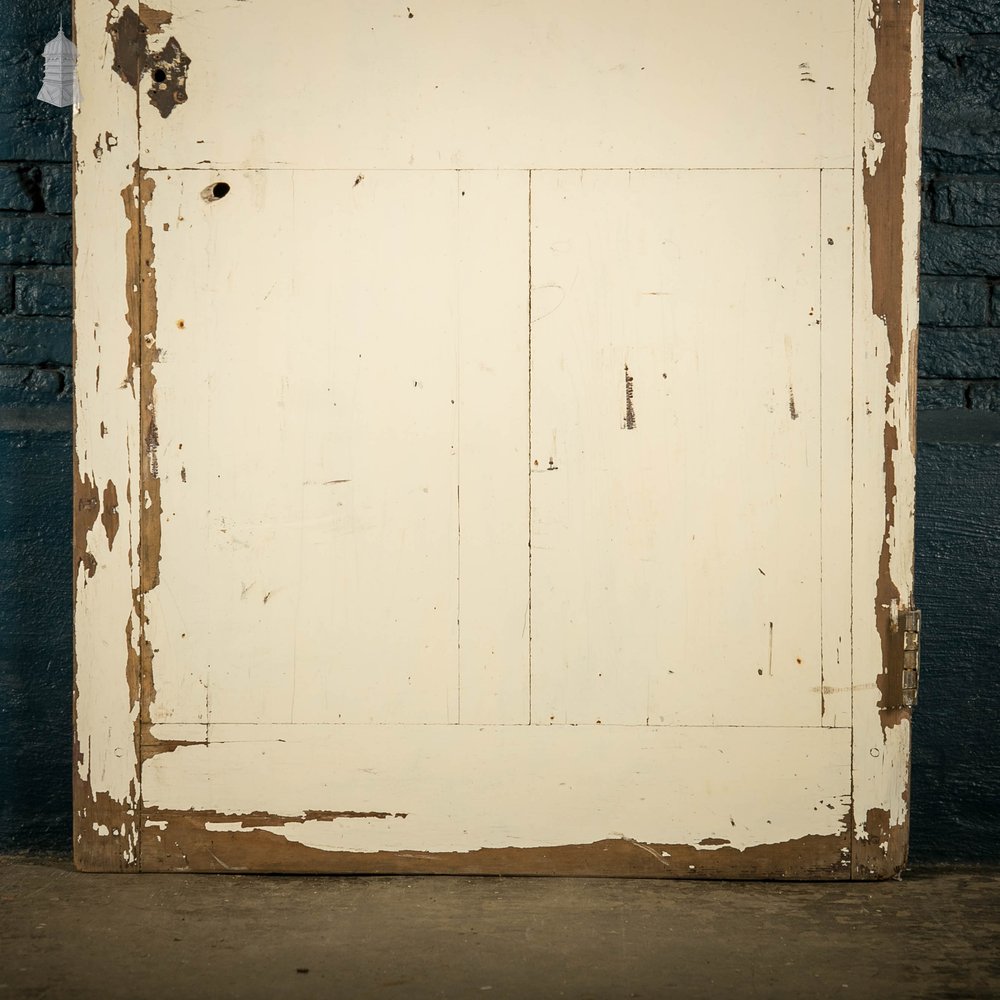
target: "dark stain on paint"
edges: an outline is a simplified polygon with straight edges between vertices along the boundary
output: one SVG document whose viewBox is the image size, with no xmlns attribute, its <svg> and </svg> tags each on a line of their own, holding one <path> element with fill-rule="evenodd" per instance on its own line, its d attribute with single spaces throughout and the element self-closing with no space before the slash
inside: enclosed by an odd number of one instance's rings
<svg viewBox="0 0 1000 1000">
<path fill-rule="evenodd" d="M 190 58 L 185 54 L 176 38 L 171 36 L 160 49 L 150 46 L 150 35 L 158 35 L 172 20 L 172 14 L 140 3 L 138 13 L 127 5 L 118 13 L 116 7 L 109 12 L 106 30 L 112 41 L 114 54 L 113 69 L 125 83 L 137 90 L 144 74 L 149 70 L 151 85 L 147 92 L 151 103 L 165 119 L 175 107 L 187 100 L 187 81 Z"/>
</svg>

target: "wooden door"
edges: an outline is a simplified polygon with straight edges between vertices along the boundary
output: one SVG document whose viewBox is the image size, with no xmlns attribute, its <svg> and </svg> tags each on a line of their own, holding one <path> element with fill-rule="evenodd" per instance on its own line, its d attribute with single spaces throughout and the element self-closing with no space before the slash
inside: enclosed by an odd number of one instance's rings
<svg viewBox="0 0 1000 1000">
<path fill-rule="evenodd" d="M 920 16 L 912 0 L 771 0 L 764 4 L 507 0 L 375 0 L 140 3 L 76 0 L 83 105 L 77 116 L 76 858 L 82 869 L 605 874 L 663 877 L 886 877 L 905 863 L 911 697 L 903 663 L 911 609 Z"/>
</svg>

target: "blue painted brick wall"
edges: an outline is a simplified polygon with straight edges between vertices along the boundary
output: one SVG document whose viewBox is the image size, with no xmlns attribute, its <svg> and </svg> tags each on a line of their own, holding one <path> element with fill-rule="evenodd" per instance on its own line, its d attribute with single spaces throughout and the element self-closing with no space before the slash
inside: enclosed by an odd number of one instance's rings
<svg viewBox="0 0 1000 1000">
<path fill-rule="evenodd" d="M 924 611 L 924 627 L 921 704 L 914 720 L 912 859 L 917 860 L 1000 860 L 1000 751 L 996 736 L 1000 714 L 1000 428 L 1000 2 L 996 0 L 927 0 L 925 30 L 924 203 L 921 267 L 922 271 L 917 504 L 917 598 Z"/>
<path fill-rule="evenodd" d="M 1000 705 L 1000 375 L 1000 2 L 996 0 L 927 0 L 920 388 L 917 584 L 925 625 L 922 695 L 914 726 L 913 849 L 914 860 L 1000 860 L 1000 741 L 996 740 Z M 57 29 L 60 13 L 69 25 L 68 2 L 0 0 L 0 850 L 67 848 L 70 834 L 71 560 L 70 115 L 36 101 L 42 45 Z"/>
<path fill-rule="evenodd" d="M 69 845 L 71 750 L 71 269 L 71 221 L 70 112 L 37 102 L 43 45 L 57 30 L 61 13 L 69 25 L 69 4 L 27 0 L 0 0 L 0 849 L 66 849 Z"/>
</svg>

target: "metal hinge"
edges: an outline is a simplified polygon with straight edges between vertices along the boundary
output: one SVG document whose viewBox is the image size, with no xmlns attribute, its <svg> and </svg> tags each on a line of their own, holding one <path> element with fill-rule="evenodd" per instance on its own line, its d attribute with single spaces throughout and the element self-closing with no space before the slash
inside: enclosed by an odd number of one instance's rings
<svg viewBox="0 0 1000 1000">
<path fill-rule="evenodd" d="M 919 681 L 921 613 L 919 610 L 900 611 L 896 627 L 902 640 L 901 701 L 903 708 L 912 708 L 917 705 Z"/>
</svg>

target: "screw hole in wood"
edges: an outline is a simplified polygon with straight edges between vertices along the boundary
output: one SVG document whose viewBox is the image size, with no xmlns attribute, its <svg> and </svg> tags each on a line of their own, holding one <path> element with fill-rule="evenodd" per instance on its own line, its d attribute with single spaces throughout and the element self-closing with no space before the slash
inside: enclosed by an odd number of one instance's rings
<svg viewBox="0 0 1000 1000">
<path fill-rule="evenodd" d="M 202 192 L 202 197 L 209 202 L 220 200 L 226 196 L 230 191 L 230 185 L 223 181 L 212 184 Z"/>
</svg>

